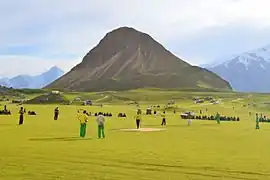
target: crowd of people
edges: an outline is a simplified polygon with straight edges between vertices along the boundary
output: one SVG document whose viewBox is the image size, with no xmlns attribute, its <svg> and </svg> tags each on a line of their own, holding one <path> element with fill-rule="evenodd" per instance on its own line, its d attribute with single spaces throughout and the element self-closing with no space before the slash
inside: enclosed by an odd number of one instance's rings
<svg viewBox="0 0 270 180">
<path fill-rule="evenodd" d="M 107 117 L 112 117 L 112 113 L 107 113 L 109 112 L 103 113 L 105 112 L 100 112 L 98 113 L 94 113 L 94 116 L 98 116 L 99 114 L 100 113 L 104 116 Z M 93 114 L 90 112 L 89 115 L 90 116 Z"/>
<path fill-rule="evenodd" d="M 89 113 L 85 110 L 81 109 L 77 111 L 77 118 L 80 123 L 80 137 L 85 137 L 86 135 L 87 127 L 86 129 L 89 116 L 95 116 L 96 118 L 98 133 L 98 138 L 105 138 L 105 134 L 104 130 L 105 124 L 105 117 L 112 117 L 112 113 L 102 113 L 104 112 L 93 113 L 89 112 Z M 216 120 L 219 125 L 221 120 L 222 121 L 240 121 L 240 117 L 221 116 L 218 112 L 215 116 L 213 115 L 208 116 L 204 115 L 200 115 L 182 114 L 180 117 L 187 120 L 187 124 L 190 126 L 192 122 L 192 120 Z M 139 107 L 134 118 L 136 126 L 137 129 L 141 128 L 141 123 L 143 115 L 142 111 Z M 270 122 L 270 119 L 267 119 L 266 116 L 256 114 L 256 129 L 260 129 L 260 122 Z M 161 110 L 161 114 L 157 113 L 156 110 L 154 112 L 155 118 L 157 114 L 160 114 L 161 126 L 166 126 L 167 122 L 166 112 Z M 19 111 L 19 123 L 17 124 L 22 125 L 24 122 L 24 114 L 26 113 L 26 109 L 22 107 L 21 107 Z M 58 120 L 60 112 L 59 107 L 54 108 L 54 115 L 53 119 Z M 4 110 L 0 110 L 0 114 L 4 113 L 7 114 L 11 114 L 11 110 L 7 110 L 7 106 L 4 106 Z M 28 111 L 28 115 L 36 115 L 36 111 Z M 119 112 L 118 117 L 127 117 L 125 113 L 120 113 Z M 146 113 L 144 115 L 147 115 L 147 111 Z"/>
<path fill-rule="evenodd" d="M 183 119 L 187 119 L 202 120 L 216 120 L 216 116 L 212 115 L 208 116 L 204 115 L 200 116 L 202 115 L 196 116 L 187 116 L 181 115 L 182 120 Z M 223 121 L 240 121 L 240 118 L 238 117 L 220 116 L 220 120 Z"/>
<path fill-rule="evenodd" d="M 0 115 L 11 115 L 11 111 L 7 109 L 6 105 L 5 105 L 3 110 L 0 110 Z"/>
<path fill-rule="evenodd" d="M 119 112 L 118 117 L 127 117 L 125 113 L 120 113 Z"/>
</svg>

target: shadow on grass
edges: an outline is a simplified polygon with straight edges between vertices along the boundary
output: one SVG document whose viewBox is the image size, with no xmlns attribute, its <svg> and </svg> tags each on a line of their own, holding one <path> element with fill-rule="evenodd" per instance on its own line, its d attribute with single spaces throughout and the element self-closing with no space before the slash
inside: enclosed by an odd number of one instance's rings
<svg viewBox="0 0 270 180">
<path fill-rule="evenodd" d="M 74 137 L 59 137 L 55 138 L 31 138 L 28 140 L 33 141 L 75 141 L 88 140 L 92 140 L 92 138 L 88 138 Z"/>
</svg>

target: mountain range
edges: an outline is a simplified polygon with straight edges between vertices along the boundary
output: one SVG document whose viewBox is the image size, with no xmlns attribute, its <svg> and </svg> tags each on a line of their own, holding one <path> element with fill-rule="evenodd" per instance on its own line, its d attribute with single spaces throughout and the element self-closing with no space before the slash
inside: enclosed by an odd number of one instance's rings
<svg viewBox="0 0 270 180">
<path fill-rule="evenodd" d="M 206 69 L 191 65 L 176 56 L 166 49 L 149 35 L 129 27 L 121 27 L 106 34 L 104 38 L 92 49 L 86 54 L 81 63 L 74 67 L 66 74 L 44 88 L 73 91 L 93 91 L 116 90 L 123 90 L 148 87 L 161 88 L 201 88 L 231 90 L 231 87 L 229 83 L 210 71 Z"/>
<path fill-rule="evenodd" d="M 64 71 L 59 68 L 55 66 L 48 70 L 48 71 L 36 76 L 24 75 L 19 75 L 12 78 L 0 78 L 0 85 L 8 87 L 10 87 L 18 89 L 26 88 L 33 89 L 38 89 L 42 88 L 47 85 L 54 81 L 58 78 L 62 76 L 64 73 Z"/>
<path fill-rule="evenodd" d="M 222 59 L 212 64 L 202 66 L 214 72 L 224 79 L 227 80 L 235 91 L 246 92 L 259 92 L 263 93 L 270 92 L 270 82 L 268 79 L 270 76 L 270 45 L 262 48 L 257 49 L 227 58 Z"/>
</svg>

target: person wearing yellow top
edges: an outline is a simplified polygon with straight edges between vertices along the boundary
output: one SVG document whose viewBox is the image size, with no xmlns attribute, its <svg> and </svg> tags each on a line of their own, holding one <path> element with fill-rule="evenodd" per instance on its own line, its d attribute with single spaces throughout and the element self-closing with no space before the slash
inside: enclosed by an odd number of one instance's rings
<svg viewBox="0 0 270 180">
<path fill-rule="evenodd" d="M 136 126 L 138 130 L 140 127 L 140 123 L 142 118 L 141 117 L 141 111 L 138 111 L 135 117 L 136 122 Z"/>
<path fill-rule="evenodd" d="M 88 121 L 88 116 L 85 110 L 83 112 L 83 114 L 82 114 L 78 111 L 77 117 L 80 122 L 80 137 L 85 137 L 86 133 L 86 124 Z"/>
<path fill-rule="evenodd" d="M 165 127 L 166 123 L 166 117 L 165 110 L 162 115 L 161 113 L 162 121 L 161 125 L 163 126 L 164 125 Z"/>
</svg>

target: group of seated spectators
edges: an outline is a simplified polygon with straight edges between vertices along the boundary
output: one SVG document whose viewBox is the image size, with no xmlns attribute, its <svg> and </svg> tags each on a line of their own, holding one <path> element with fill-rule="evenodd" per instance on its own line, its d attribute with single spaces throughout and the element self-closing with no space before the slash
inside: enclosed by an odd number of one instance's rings
<svg viewBox="0 0 270 180">
<path fill-rule="evenodd" d="M 11 115 L 11 111 L 9 110 L 0 110 L 0 115 Z"/>
<path fill-rule="evenodd" d="M 269 120 L 265 115 L 264 117 L 260 118 L 259 119 L 260 122 L 270 122 L 270 118 Z"/>
<path fill-rule="evenodd" d="M 37 115 L 35 111 L 28 111 L 28 115 Z"/>
<path fill-rule="evenodd" d="M 11 111 L 7 109 L 6 104 L 4 107 L 4 110 L 0 110 L 0 115 L 11 115 Z"/>
<path fill-rule="evenodd" d="M 105 113 L 101 112 L 103 116 L 108 117 L 112 117 L 112 113 L 107 113 L 109 112 Z M 98 116 L 99 113 L 94 113 L 94 116 Z M 91 112 L 87 115 L 91 116 Z"/>
<path fill-rule="evenodd" d="M 125 113 L 120 113 L 119 112 L 118 117 L 127 117 Z"/>
<path fill-rule="evenodd" d="M 184 119 L 189 119 L 204 120 L 216 120 L 216 116 L 210 115 L 212 116 L 193 116 L 195 115 L 183 116 L 181 114 L 181 118 Z M 240 121 L 240 118 L 238 117 L 220 116 L 220 120 L 223 121 Z"/>
</svg>

